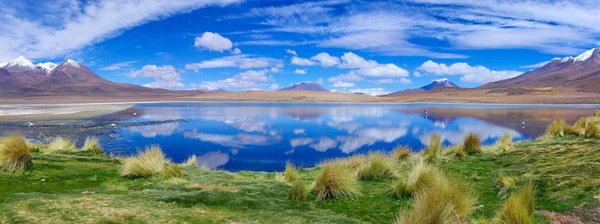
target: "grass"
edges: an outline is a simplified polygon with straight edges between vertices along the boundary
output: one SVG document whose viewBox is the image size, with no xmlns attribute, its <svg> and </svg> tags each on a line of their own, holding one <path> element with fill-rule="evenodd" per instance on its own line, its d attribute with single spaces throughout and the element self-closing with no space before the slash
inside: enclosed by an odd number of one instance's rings
<svg viewBox="0 0 600 224">
<path fill-rule="evenodd" d="M 182 164 L 183 166 L 192 167 L 198 168 L 199 167 L 198 165 L 198 161 L 196 155 L 193 155 L 191 156 Z"/>
<path fill-rule="evenodd" d="M 14 173 L 15 172 L 21 172 L 29 168 L 32 164 L 32 156 L 27 144 L 25 140 L 20 135 L 14 134 L 0 139 L 0 168 L 1 170 Z"/>
<path fill-rule="evenodd" d="M 415 192 L 434 185 L 439 182 L 446 182 L 445 178 L 438 169 L 434 166 L 425 162 L 421 159 L 419 159 L 405 177 L 403 176 L 392 182 L 390 191 L 393 196 L 397 198 L 407 197 L 412 196 Z"/>
<path fill-rule="evenodd" d="M 293 202 L 298 202 L 306 200 L 309 194 L 309 190 L 307 186 L 304 182 L 300 181 L 296 181 L 294 182 L 293 182 L 288 194 L 288 199 L 292 201 Z"/>
<path fill-rule="evenodd" d="M 413 153 L 412 152 L 408 146 L 397 146 L 393 151 L 392 157 L 397 160 L 403 160 L 411 157 Z"/>
<path fill-rule="evenodd" d="M 441 154 L 442 147 L 441 142 L 440 136 L 436 133 L 435 133 L 431 136 L 430 141 L 428 147 L 421 151 L 421 155 L 425 160 L 426 161 L 432 163 L 437 163 Z"/>
<path fill-rule="evenodd" d="M 41 149 L 41 152 L 46 153 L 50 153 L 60 151 L 73 151 L 77 150 L 77 148 L 74 142 L 68 139 L 67 139 L 60 137 L 56 137 L 48 146 Z"/>
<path fill-rule="evenodd" d="M 463 149 L 464 151 L 467 155 L 471 155 L 479 153 L 481 153 L 481 139 L 473 133 L 471 132 L 466 135 L 464 141 L 464 145 Z"/>
<path fill-rule="evenodd" d="M 97 138 L 87 138 L 85 141 L 84 145 L 82 146 L 81 150 L 86 151 L 90 151 L 97 154 L 104 154 L 105 152 L 102 147 Z"/>
<path fill-rule="evenodd" d="M 392 167 L 392 162 L 391 158 L 382 152 L 370 152 L 368 155 L 366 164 L 360 167 L 357 174 L 358 178 L 362 180 L 374 180 L 380 178 L 389 178 L 395 176 Z"/>
<path fill-rule="evenodd" d="M 514 148 L 513 139 L 513 137 L 511 133 L 506 133 L 495 143 L 495 147 L 497 151 L 504 152 L 511 150 Z"/>
<path fill-rule="evenodd" d="M 511 195 L 502 208 L 499 212 L 496 218 L 496 223 L 507 224 L 531 224 L 535 223 L 534 218 L 534 205 L 535 191 L 533 187 L 533 183 L 529 182 L 521 191 L 515 194 Z"/>
<path fill-rule="evenodd" d="M 597 135 L 598 130 L 598 126 L 597 125 L 592 123 L 593 124 L 589 124 L 585 129 L 585 138 L 595 138 Z"/>
<path fill-rule="evenodd" d="M 572 135 L 577 134 L 573 127 L 569 125 L 561 118 L 561 119 L 556 120 L 552 122 L 554 123 L 549 124 L 547 128 L 546 129 L 545 136 L 555 138 L 564 137 L 567 135 Z"/>
<path fill-rule="evenodd" d="M 517 189 L 517 185 L 516 184 L 517 178 L 515 177 L 508 176 L 503 173 L 500 173 L 497 178 L 496 181 L 496 187 L 498 191 L 498 196 L 504 199 Z"/>
<path fill-rule="evenodd" d="M 316 195 L 318 200 L 334 199 L 338 199 L 348 197 L 354 197 L 360 194 L 358 182 L 354 173 L 350 170 L 343 166 L 339 165 L 323 165 L 320 171 L 315 178 L 315 182 L 312 190 Z"/>
<path fill-rule="evenodd" d="M 144 152 L 139 152 L 137 156 L 131 157 L 124 159 L 124 163 L 121 171 L 121 175 L 125 177 L 134 178 L 143 178 L 151 176 L 155 174 L 159 174 L 170 164 L 170 160 L 166 158 L 160 147 L 156 146 L 152 146 L 146 148 Z M 166 172 L 171 174 L 171 171 Z"/>
<path fill-rule="evenodd" d="M 287 161 L 284 173 L 284 179 L 289 182 L 293 182 L 297 180 L 298 178 L 298 172 L 294 166 L 294 165 Z"/>
</svg>

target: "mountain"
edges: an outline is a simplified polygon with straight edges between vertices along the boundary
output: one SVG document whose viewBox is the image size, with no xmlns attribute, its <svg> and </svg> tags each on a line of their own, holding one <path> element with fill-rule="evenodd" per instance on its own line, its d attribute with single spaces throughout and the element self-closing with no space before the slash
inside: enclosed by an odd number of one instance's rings
<svg viewBox="0 0 600 224">
<path fill-rule="evenodd" d="M 134 85 L 114 82 L 107 80 L 96 74 L 86 67 L 70 59 L 66 59 L 61 63 L 57 65 L 51 62 L 35 64 L 23 57 L 18 57 L 12 61 L 4 63 L 0 63 L 0 96 L 37 96 L 60 95 L 97 96 L 107 96 L 126 95 L 137 96 L 160 95 L 170 95 L 201 93 L 201 91 L 174 91 L 163 89 L 155 89 Z"/>
<path fill-rule="evenodd" d="M 600 92 L 600 66 L 600 48 L 593 48 L 575 57 L 555 58 L 540 68 L 524 73 L 516 77 L 504 80 L 488 83 L 477 88 L 484 89 L 514 88 L 517 87 L 565 87 L 577 89 L 581 91 L 592 92 Z"/>
<path fill-rule="evenodd" d="M 445 78 L 442 79 L 434 80 L 429 84 L 425 86 L 418 88 L 407 89 L 398 91 L 385 95 L 383 96 L 395 96 L 411 94 L 423 93 L 426 92 L 443 91 L 447 89 L 457 89 L 462 88 Z"/>
<path fill-rule="evenodd" d="M 303 83 L 292 84 L 294 85 L 278 90 L 279 91 L 287 91 L 302 90 L 307 91 L 324 92 L 328 92 L 330 91 L 326 89 L 315 83 L 309 82 L 301 82 Z"/>
</svg>

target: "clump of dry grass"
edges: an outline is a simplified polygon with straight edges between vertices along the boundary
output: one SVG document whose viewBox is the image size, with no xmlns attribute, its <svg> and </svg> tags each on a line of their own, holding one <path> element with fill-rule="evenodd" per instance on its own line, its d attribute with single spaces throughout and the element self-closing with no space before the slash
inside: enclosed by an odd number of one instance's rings
<svg viewBox="0 0 600 224">
<path fill-rule="evenodd" d="M 77 150 L 77 148 L 74 142 L 68 139 L 67 139 L 60 137 L 56 137 L 47 147 L 43 148 L 41 152 L 46 153 L 50 153 L 58 151 L 73 151 Z"/>
<path fill-rule="evenodd" d="M 479 153 L 481 153 L 481 139 L 473 133 L 471 132 L 465 136 L 464 142 L 463 146 L 464 145 L 463 149 L 466 154 L 471 155 Z"/>
<path fill-rule="evenodd" d="M 397 223 L 408 224 L 450 223 L 464 223 L 475 209 L 476 199 L 469 191 L 460 186 L 460 184 L 454 181 L 443 181 L 437 183 L 430 187 L 420 190 L 416 195 L 412 204 L 412 209 L 401 213 L 397 219 Z"/>
<path fill-rule="evenodd" d="M 454 147 L 455 149 L 455 155 L 457 158 L 461 158 L 465 156 L 466 154 L 465 150 L 464 152 L 464 147 L 462 145 L 458 145 Z"/>
<path fill-rule="evenodd" d="M 556 138 L 559 137 L 563 137 L 567 135 L 577 134 L 573 127 L 569 125 L 561 118 L 548 125 L 545 132 L 545 136 Z"/>
<path fill-rule="evenodd" d="M 360 194 L 358 182 L 353 172 L 345 166 L 337 164 L 328 164 L 322 166 L 320 172 L 316 175 L 314 186 L 312 190 L 317 196 L 317 200 L 336 199 L 347 197 L 352 197 L 356 196 Z"/>
<path fill-rule="evenodd" d="M 596 110 L 595 115 L 595 117 L 600 118 L 600 110 Z"/>
<path fill-rule="evenodd" d="M 427 163 L 422 160 L 418 160 L 409 172 L 406 178 L 401 177 L 393 182 L 390 189 L 390 193 L 396 198 L 409 197 L 417 191 L 434 185 L 435 183 L 442 182 L 446 181 L 444 175 L 435 167 Z"/>
<path fill-rule="evenodd" d="M 159 146 L 152 146 L 147 148 L 142 152 L 138 152 L 137 156 L 126 158 L 121 171 L 121 175 L 125 177 L 134 178 L 141 178 L 148 177 L 155 174 L 161 173 L 165 167 L 169 165 L 170 161 L 166 157 Z"/>
<path fill-rule="evenodd" d="M 441 153 L 442 146 L 441 144 L 441 140 L 440 136 L 436 133 L 434 133 L 431 137 L 428 147 L 421 151 L 421 155 L 423 159 L 428 162 L 433 163 L 437 163 L 440 157 Z"/>
<path fill-rule="evenodd" d="M 328 160 L 320 163 L 318 166 L 333 165 L 341 165 L 354 169 L 356 169 L 363 165 L 367 160 L 367 157 L 363 154 L 356 154 L 346 158 L 337 158 L 332 160 Z"/>
<path fill-rule="evenodd" d="M 31 153 L 28 148 L 27 143 L 24 138 L 17 134 L 13 134 L 0 139 L 0 169 L 10 172 L 18 172 L 23 171 L 29 168 L 33 164 L 32 159 Z"/>
<path fill-rule="evenodd" d="M 394 150 L 392 156 L 394 159 L 399 160 L 403 160 L 408 158 L 412 156 L 413 153 L 412 152 L 408 146 L 397 146 Z"/>
<path fill-rule="evenodd" d="M 596 124 L 592 123 L 588 125 L 585 130 L 585 138 L 593 138 L 597 136 L 598 128 Z"/>
<path fill-rule="evenodd" d="M 27 143 L 27 147 L 30 152 L 33 153 L 38 153 L 42 151 L 44 146 L 40 144 L 35 144 Z"/>
<path fill-rule="evenodd" d="M 370 152 L 367 158 L 366 164 L 360 167 L 357 174 L 358 178 L 362 180 L 374 180 L 378 178 L 388 178 L 394 175 L 392 167 L 391 159 L 382 152 Z"/>
<path fill-rule="evenodd" d="M 534 222 L 533 216 L 535 211 L 534 206 L 535 190 L 532 182 L 529 182 L 522 190 L 517 193 L 511 195 L 504 205 L 502 209 L 497 213 L 495 223 L 506 224 L 533 224 Z"/>
<path fill-rule="evenodd" d="M 517 189 L 516 183 L 517 179 L 518 178 L 514 177 L 508 176 L 503 173 L 500 173 L 497 178 L 496 181 L 496 188 L 498 191 L 498 196 L 504 199 L 505 198 Z"/>
<path fill-rule="evenodd" d="M 503 152 L 511 150 L 514 146 L 513 142 L 513 138 L 512 134 L 507 132 L 497 141 L 495 145 L 497 150 Z"/>
<path fill-rule="evenodd" d="M 293 182 L 297 180 L 298 178 L 298 172 L 294 165 L 287 161 L 286 166 L 284 173 L 284 176 L 286 181 Z"/>
<path fill-rule="evenodd" d="M 582 117 L 575 122 L 573 126 L 574 128 L 579 130 L 583 130 L 587 127 L 591 120 L 589 117 Z"/>
<path fill-rule="evenodd" d="M 182 165 L 183 166 L 193 167 L 197 168 L 199 167 L 198 165 L 198 161 L 196 155 L 193 155 L 189 157 L 188 158 Z"/>
<path fill-rule="evenodd" d="M 86 151 L 90 151 L 95 153 L 96 154 L 105 154 L 105 153 L 102 147 L 97 138 L 87 138 L 84 144 L 81 149 L 81 150 Z"/>
<path fill-rule="evenodd" d="M 304 182 L 300 181 L 296 181 L 294 182 L 293 182 L 289 192 L 288 193 L 288 199 L 292 201 L 293 202 L 305 201 L 309 193 L 309 190 L 307 186 Z"/>
<path fill-rule="evenodd" d="M 159 172 L 163 175 L 168 178 L 174 177 L 175 178 L 183 178 L 183 174 L 180 169 L 176 164 L 169 164 L 163 168 L 162 172 Z"/>
</svg>

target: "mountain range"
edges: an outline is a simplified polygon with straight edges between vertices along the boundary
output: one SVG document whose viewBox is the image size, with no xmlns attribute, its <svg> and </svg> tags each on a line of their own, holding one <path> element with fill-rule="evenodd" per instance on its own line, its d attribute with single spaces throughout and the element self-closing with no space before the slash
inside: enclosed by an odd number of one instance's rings
<svg viewBox="0 0 600 224">
<path fill-rule="evenodd" d="M 291 86 L 280 89 L 277 91 L 290 91 L 301 90 L 306 91 L 325 92 L 329 92 L 329 90 L 328 90 L 316 83 L 310 82 L 301 82 L 303 83 L 298 83 L 291 85 Z"/>
<path fill-rule="evenodd" d="M 414 94 L 427 92 L 442 91 L 450 89 L 460 89 L 462 88 L 449 80 L 445 78 L 441 79 L 434 80 L 429 84 L 419 88 L 415 88 L 402 90 L 391 93 L 383 96 L 397 96 L 401 95 Z"/>
</svg>

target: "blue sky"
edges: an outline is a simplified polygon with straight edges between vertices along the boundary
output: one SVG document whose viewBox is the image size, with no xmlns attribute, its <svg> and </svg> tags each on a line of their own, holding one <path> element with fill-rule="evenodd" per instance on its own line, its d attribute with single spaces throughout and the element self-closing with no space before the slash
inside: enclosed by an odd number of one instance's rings
<svg viewBox="0 0 600 224">
<path fill-rule="evenodd" d="M 212 89 L 221 88 L 233 91 L 260 90 L 269 91 L 304 81 L 317 82 L 331 90 L 363 92 L 371 94 L 379 94 L 426 85 L 434 79 L 447 78 L 461 86 L 472 87 L 491 81 L 512 77 L 534 68 L 555 57 L 575 56 L 590 48 L 600 46 L 600 5 L 592 1 L 519 1 L 497 0 L 467 1 L 459 0 L 359 1 L 334 0 L 330 1 L 299 1 L 185 0 L 176 1 L 132 0 L 76 1 L 71 0 L 41 1 L 27 0 L 21 1 L 1 0 L 0 31 L 0 61 L 9 61 L 21 54 L 35 63 L 49 61 L 58 63 L 67 57 L 78 61 L 109 80 L 170 89 Z"/>
</svg>

